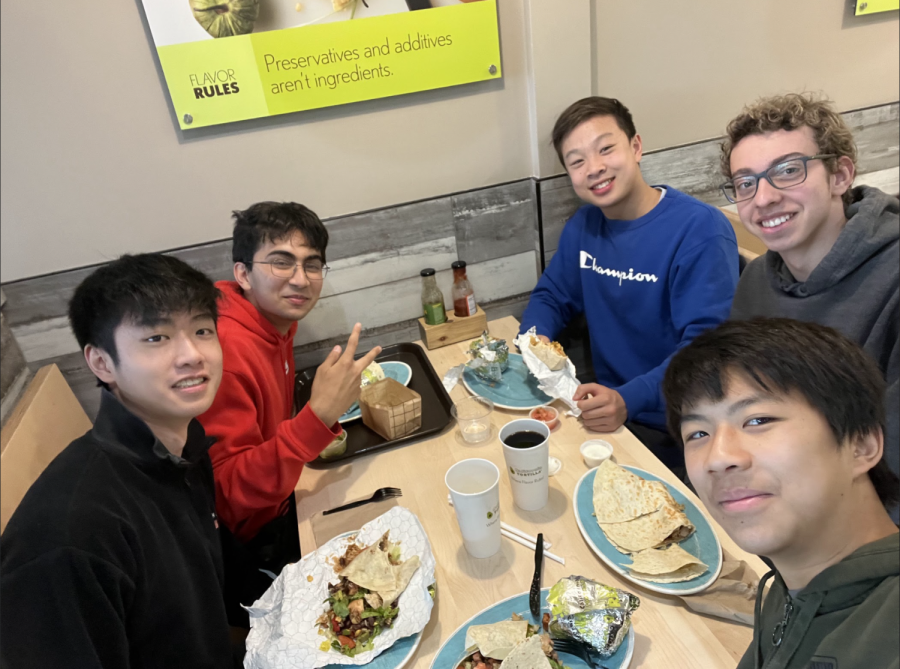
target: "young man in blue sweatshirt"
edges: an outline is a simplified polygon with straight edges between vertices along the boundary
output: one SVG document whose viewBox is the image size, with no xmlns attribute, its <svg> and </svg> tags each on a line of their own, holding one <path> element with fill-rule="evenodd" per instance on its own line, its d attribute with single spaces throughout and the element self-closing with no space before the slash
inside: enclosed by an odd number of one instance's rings
<svg viewBox="0 0 900 669">
<path fill-rule="evenodd" d="M 578 195 L 585 203 L 565 225 L 556 254 L 537 284 L 522 318 L 522 332 L 534 326 L 542 339 L 553 340 L 572 318 L 584 312 L 588 325 L 594 370 L 598 382 L 580 385 L 575 396 L 587 429 L 610 433 L 625 424 L 670 466 L 680 466 L 680 454 L 667 434 L 661 382 L 671 355 L 701 333 L 727 319 L 738 278 L 738 251 L 734 231 L 725 216 L 715 208 L 666 186 L 649 186 L 641 175 L 642 142 L 627 108 L 615 99 L 592 97 L 577 101 L 561 114 L 553 130 L 553 143 Z"/>
</svg>

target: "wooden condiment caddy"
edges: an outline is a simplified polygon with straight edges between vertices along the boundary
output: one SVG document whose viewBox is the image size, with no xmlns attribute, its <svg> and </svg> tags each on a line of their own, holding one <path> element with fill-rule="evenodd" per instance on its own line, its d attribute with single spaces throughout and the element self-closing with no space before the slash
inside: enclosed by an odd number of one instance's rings
<svg viewBox="0 0 900 669">
<path fill-rule="evenodd" d="M 448 320 L 444 323 L 437 325 L 427 325 L 423 316 L 417 320 L 421 339 L 429 350 L 438 348 L 465 340 L 475 339 L 487 329 L 487 321 L 485 312 L 478 306 L 474 315 L 466 317 L 457 317 L 452 312 L 448 313 Z"/>
</svg>

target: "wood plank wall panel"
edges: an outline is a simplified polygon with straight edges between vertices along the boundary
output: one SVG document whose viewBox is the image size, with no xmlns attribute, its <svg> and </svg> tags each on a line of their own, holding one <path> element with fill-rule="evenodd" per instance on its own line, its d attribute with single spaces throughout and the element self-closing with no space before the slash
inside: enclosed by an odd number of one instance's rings
<svg viewBox="0 0 900 669">
<path fill-rule="evenodd" d="M 646 154 L 642 161 L 642 170 L 648 183 L 669 185 L 711 204 L 721 207 L 728 204 L 718 188 L 723 179 L 719 167 L 721 137 L 707 141 Z M 858 175 L 865 175 L 896 169 L 900 160 L 900 104 L 892 104 L 844 113 L 845 121 L 853 129 L 858 149 Z M 558 246 L 559 237 L 566 221 L 583 204 L 574 193 L 566 175 L 544 179 L 539 184 L 544 236 L 545 264 L 549 261 Z"/>
<path fill-rule="evenodd" d="M 541 269 L 540 248 L 543 240 L 544 263 L 553 258 L 564 223 L 580 205 L 565 175 L 536 182 L 532 179 L 326 220 L 330 235 L 328 261 L 332 269 L 323 289 L 322 300 L 300 326 L 294 348 L 299 369 L 319 362 L 332 345 L 344 342 L 353 322 L 362 321 L 366 328 L 362 348 L 416 339 L 421 267 L 432 266 L 439 270 L 437 278 L 449 305 L 450 263 L 457 258 L 466 260 L 480 302 L 492 318 L 510 314 L 520 316 Z M 98 399 L 95 380 L 85 366 L 67 322 L 66 309 L 73 290 L 94 268 L 87 267 L 3 285 L 4 318 L 32 371 L 51 362 L 58 365 L 90 416 L 95 415 Z M 725 204 L 717 189 L 719 139 L 647 154 L 642 165 L 649 182 L 668 184 L 718 206 Z M 897 103 L 845 114 L 855 133 L 860 155 L 859 172 L 879 184 L 897 184 L 900 107 Z M 219 280 L 232 278 L 231 239 L 169 252 Z M 538 236 L 540 214 L 544 240 Z"/>
<path fill-rule="evenodd" d="M 360 320 L 366 328 L 363 348 L 418 339 L 415 319 L 420 315 L 421 269 L 428 266 L 438 269 L 438 281 L 449 305 L 451 278 L 450 264 L 459 257 L 469 263 L 468 274 L 476 289 L 476 294 L 490 318 L 521 314 L 539 271 L 536 213 L 536 183 L 530 179 L 326 221 L 330 236 L 328 259 L 331 270 L 323 288 L 322 299 L 310 315 L 302 321 L 295 341 L 298 367 L 317 364 L 334 343 L 344 343 L 354 323 Z M 87 369 L 67 321 L 67 305 L 75 288 L 95 267 L 86 267 L 4 285 L 4 318 L 31 369 L 56 362 L 90 417 L 96 414 L 99 398 L 95 380 Z M 232 278 L 231 240 L 224 240 L 169 252 L 218 280 Z"/>
</svg>

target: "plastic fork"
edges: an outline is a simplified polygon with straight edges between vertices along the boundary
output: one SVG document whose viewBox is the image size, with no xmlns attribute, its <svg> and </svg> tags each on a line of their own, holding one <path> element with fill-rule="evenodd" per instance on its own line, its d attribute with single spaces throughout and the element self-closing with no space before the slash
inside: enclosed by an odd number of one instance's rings
<svg viewBox="0 0 900 669">
<path fill-rule="evenodd" d="M 402 492 L 399 488 L 385 487 L 377 490 L 370 498 L 346 504 L 323 512 L 323 515 L 327 515 L 361 506 L 369 503 L 382 501 L 386 499 L 398 497 L 402 496 Z"/>
<path fill-rule="evenodd" d="M 573 639 L 559 639 L 553 638 L 552 641 L 554 650 L 558 652 L 576 656 L 582 659 L 587 665 L 593 669 L 607 669 L 603 666 L 594 661 L 590 654 L 595 650 L 583 642 Z"/>
</svg>

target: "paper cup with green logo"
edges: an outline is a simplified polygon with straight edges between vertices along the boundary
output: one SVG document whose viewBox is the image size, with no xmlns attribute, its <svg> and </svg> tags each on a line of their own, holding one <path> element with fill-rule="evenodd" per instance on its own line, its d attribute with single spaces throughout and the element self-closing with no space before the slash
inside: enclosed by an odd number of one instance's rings
<svg viewBox="0 0 900 669">
<path fill-rule="evenodd" d="M 448 470 L 445 476 L 445 482 L 449 490 L 466 550 L 472 557 L 479 558 L 491 557 L 499 551 L 501 542 L 500 506 L 499 501 L 499 469 L 490 461 L 483 459 L 467 459 L 457 463 Z"/>
<path fill-rule="evenodd" d="M 520 508 L 527 511 L 539 510 L 547 504 L 549 492 L 549 440 L 550 430 L 545 423 L 532 419 L 517 419 L 506 424 L 499 432 L 514 502 Z M 529 448 L 515 448 L 507 445 L 507 440 L 510 436 L 520 432 L 534 432 L 543 437 L 543 441 Z"/>
</svg>

